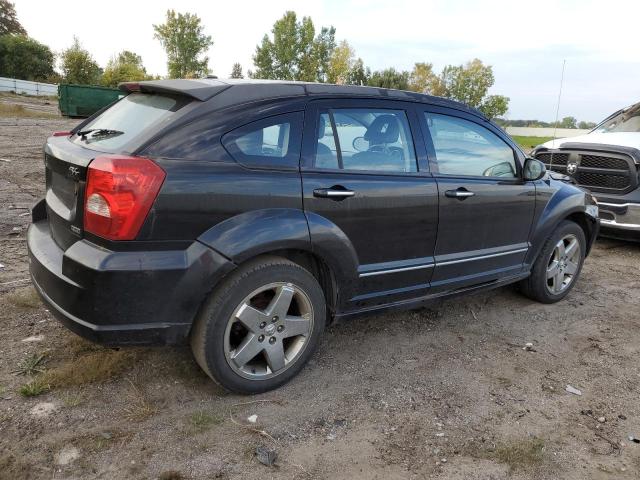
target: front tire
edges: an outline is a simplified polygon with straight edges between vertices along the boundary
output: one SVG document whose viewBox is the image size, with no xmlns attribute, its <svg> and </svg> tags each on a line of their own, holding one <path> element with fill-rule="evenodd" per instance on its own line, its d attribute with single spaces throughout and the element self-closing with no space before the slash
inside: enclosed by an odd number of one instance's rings
<svg viewBox="0 0 640 480">
<path fill-rule="evenodd" d="M 287 382 L 300 371 L 316 349 L 325 326 L 326 310 L 325 300 L 322 289 L 313 275 L 299 265 L 280 257 L 262 257 L 241 266 L 216 288 L 196 319 L 191 334 L 191 344 L 195 359 L 204 371 L 215 381 L 227 389 L 238 393 L 253 394 L 269 391 Z"/>
<path fill-rule="evenodd" d="M 580 226 L 571 221 L 564 220 L 556 229 L 546 242 L 533 266 L 530 276 L 521 282 L 521 290 L 528 297 L 539 302 L 548 304 L 560 301 L 571 291 L 578 279 L 583 265 L 586 249 L 586 241 L 584 232 Z"/>
</svg>

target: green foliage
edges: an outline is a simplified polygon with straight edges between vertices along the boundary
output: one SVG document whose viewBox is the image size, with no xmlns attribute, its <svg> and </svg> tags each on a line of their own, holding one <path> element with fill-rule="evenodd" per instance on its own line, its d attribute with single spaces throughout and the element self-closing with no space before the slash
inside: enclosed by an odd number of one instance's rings
<svg viewBox="0 0 640 480">
<path fill-rule="evenodd" d="M 50 390 L 50 385 L 46 383 L 43 379 L 38 377 L 21 386 L 19 390 L 20 394 L 26 397 L 32 397 L 37 396 Z"/>
<path fill-rule="evenodd" d="M 111 58 L 108 63 L 103 74 L 101 83 L 106 86 L 115 87 L 121 82 L 146 80 L 151 78 L 147 73 L 143 65 L 141 56 L 131 51 L 124 50 L 117 55 Z"/>
<path fill-rule="evenodd" d="M 359 57 L 352 65 L 348 75 L 347 84 L 360 86 L 368 84 L 371 76 L 371 72 L 369 68 L 365 66 L 363 60 Z"/>
<path fill-rule="evenodd" d="M 457 100 L 481 111 L 491 119 L 504 114 L 508 109 L 509 98 L 496 95 L 488 95 L 488 90 L 495 82 L 492 67 L 484 64 L 477 58 L 463 65 L 454 66 L 450 65 L 446 66 L 439 77 L 432 82 L 429 93 Z"/>
<path fill-rule="evenodd" d="M 0 76 L 33 81 L 46 81 L 51 79 L 55 75 L 54 68 L 54 55 L 48 47 L 24 35 L 2 35 L 0 38 Z"/>
<path fill-rule="evenodd" d="M 559 122 L 558 127 L 559 128 L 566 128 L 573 129 L 577 128 L 577 122 L 576 118 L 569 116 L 570 117 L 565 117 Z"/>
<path fill-rule="evenodd" d="M 209 58 L 206 56 L 202 56 L 213 43 L 211 36 L 205 35 L 201 20 L 197 15 L 188 13 L 184 14 L 180 13 L 176 14 L 174 10 L 167 10 L 166 23 L 159 25 L 153 25 L 155 33 L 154 38 L 159 40 L 166 52 L 168 58 L 167 65 L 170 78 L 200 78 L 206 76 L 209 72 L 208 64 Z"/>
<path fill-rule="evenodd" d="M 75 84 L 98 84 L 102 74 L 102 70 L 95 61 L 90 53 L 82 47 L 77 37 L 74 37 L 73 44 L 67 49 L 60 54 L 62 75 L 65 82 Z"/>
<path fill-rule="evenodd" d="M 235 79 L 240 79 L 244 78 L 242 70 L 242 67 L 240 63 L 234 63 L 231 74 L 230 73 L 230 78 Z"/>
<path fill-rule="evenodd" d="M 581 121 L 578 124 L 578 128 L 583 129 L 592 129 L 596 127 L 596 123 L 595 122 L 591 122 Z"/>
<path fill-rule="evenodd" d="M 409 86 L 409 72 L 405 71 L 398 71 L 393 68 L 388 68 L 384 70 L 373 72 L 368 82 L 368 85 L 376 87 L 397 89 L 402 90 L 407 90 Z"/>
<path fill-rule="evenodd" d="M 27 32 L 17 19 L 17 15 L 15 11 L 15 5 L 7 0 L 0 0 L 0 35 L 27 35 Z"/>
<path fill-rule="evenodd" d="M 310 17 L 303 17 L 302 21 L 298 21 L 295 12 L 287 11 L 283 17 L 275 22 L 272 31 L 273 40 L 266 33 L 261 42 L 257 47 L 253 59 L 256 69 L 252 74 L 252 78 L 309 81 L 326 81 L 329 76 L 330 63 L 335 46 L 335 28 L 322 28 L 319 34 L 315 37 L 315 28 Z"/>
<path fill-rule="evenodd" d="M 433 71 L 433 65 L 430 63 L 419 62 L 414 64 L 414 67 L 409 77 L 409 90 L 420 93 L 425 93 L 433 91 L 438 81 L 437 77 Z"/>
<path fill-rule="evenodd" d="M 346 40 L 342 40 L 338 46 L 334 48 L 329 61 L 329 65 L 327 79 L 328 83 L 345 84 L 348 82 L 350 73 L 354 63 L 355 51 Z"/>
</svg>

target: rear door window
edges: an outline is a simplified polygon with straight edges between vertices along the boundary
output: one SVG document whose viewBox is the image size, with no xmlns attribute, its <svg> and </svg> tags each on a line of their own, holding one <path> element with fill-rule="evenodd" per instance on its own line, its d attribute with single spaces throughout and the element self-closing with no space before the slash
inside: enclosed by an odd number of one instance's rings
<svg viewBox="0 0 640 480">
<path fill-rule="evenodd" d="M 303 113 L 299 112 L 270 117 L 242 126 L 223 136 L 222 141 L 224 147 L 235 160 L 244 165 L 258 167 L 298 167 L 299 163 Z"/>
<path fill-rule="evenodd" d="M 358 170 L 400 173 L 409 173 L 417 171 L 416 155 L 406 113 L 401 110 L 356 108 L 358 109 L 332 109 L 320 112 L 318 120 L 318 136 L 314 167 L 324 169 Z"/>
<path fill-rule="evenodd" d="M 188 100 L 170 96 L 152 94 L 132 93 L 123 98 L 79 130 L 86 133 L 82 135 L 76 135 L 71 139 L 75 143 L 96 150 L 110 152 L 120 152 L 145 133 L 168 122 L 175 111 L 182 107 Z"/>
</svg>

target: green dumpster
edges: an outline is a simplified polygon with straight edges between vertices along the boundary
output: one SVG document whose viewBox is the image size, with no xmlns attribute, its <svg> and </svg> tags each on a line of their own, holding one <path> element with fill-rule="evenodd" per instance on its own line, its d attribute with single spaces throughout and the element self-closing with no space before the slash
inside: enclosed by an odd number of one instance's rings
<svg viewBox="0 0 640 480">
<path fill-rule="evenodd" d="M 120 90 L 106 87 L 89 85 L 61 84 L 58 87 L 59 107 L 61 114 L 68 117 L 88 117 L 99 110 L 121 98 L 127 94 Z"/>
</svg>

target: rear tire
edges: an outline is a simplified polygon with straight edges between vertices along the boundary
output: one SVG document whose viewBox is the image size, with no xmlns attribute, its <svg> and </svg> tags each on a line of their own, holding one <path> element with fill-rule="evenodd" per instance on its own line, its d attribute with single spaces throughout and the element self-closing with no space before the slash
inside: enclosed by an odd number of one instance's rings
<svg viewBox="0 0 640 480">
<path fill-rule="evenodd" d="M 280 257 L 262 257 L 239 267 L 221 285 L 217 286 L 195 320 L 190 337 L 193 354 L 200 367 L 215 381 L 225 388 L 238 393 L 253 394 L 265 392 L 278 387 L 291 379 L 302 369 L 317 347 L 325 327 L 326 309 L 324 294 L 315 277 L 299 265 Z"/>
<path fill-rule="evenodd" d="M 534 300 L 548 304 L 560 301 L 571 291 L 578 279 L 583 265 L 586 248 L 586 241 L 584 232 L 580 226 L 571 221 L 564 220 L 556 229 L 545 243 L 531 271 L 531 275 L 520 283 L 522 294 Z"/>
</svg>

